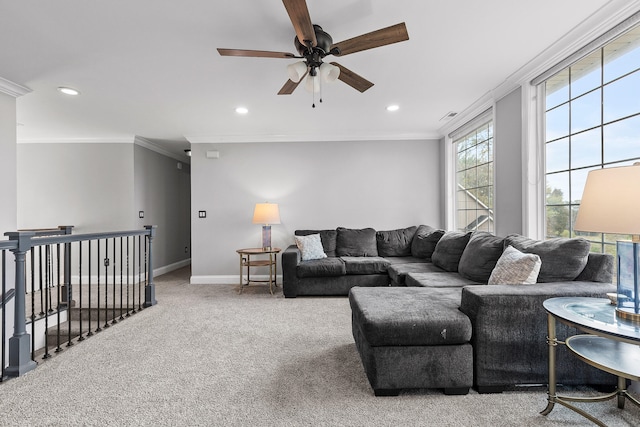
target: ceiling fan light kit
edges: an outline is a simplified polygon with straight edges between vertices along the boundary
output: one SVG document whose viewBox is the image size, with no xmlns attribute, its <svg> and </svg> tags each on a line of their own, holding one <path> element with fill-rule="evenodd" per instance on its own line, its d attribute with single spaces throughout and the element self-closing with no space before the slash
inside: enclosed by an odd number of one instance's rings
<svg viewBox="0 0 640 427">
<path fill-rule="evenodd" d="M 283 52 L 218 48 L 219 54 L 223 56 L 237 56 L 270 58 L 303 59 L 287 66 L 287 72 L 289 79 L 277 94 L 280 95 L 291 95 L 306 74 L 305 86 L 309 92 L 316 93 L 320 91 L 320 80 L 329 83 L 339 80 L 361 92 L 368 90 L 374 84 L 343 66 L 334 62 L 326 63 L 322 61 L 327 55 L 344 56 L 349 54 L 408 40 L 409 38 L 405 23 L 401 23 L 365 34 L 334 44 L 332 37 L 319 26 L 312 24 L 307 5 L 305 0 L 282 0 L 296 33 L 294 44 L 299 55 Z"/>
</svg>

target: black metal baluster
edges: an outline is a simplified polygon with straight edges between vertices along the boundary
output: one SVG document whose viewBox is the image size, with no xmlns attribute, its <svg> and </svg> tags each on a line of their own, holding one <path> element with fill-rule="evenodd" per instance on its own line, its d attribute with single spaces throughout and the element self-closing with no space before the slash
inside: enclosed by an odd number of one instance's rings
<svg viewBox="0 0 640 427">
<path fill-rule="evenodd" d="M 2 342 L 1 346 L 2 354 L 0 358 L 1 362 L 0 373 L 0 382 L 4 381 L 5 373 L 5 366 L 6 344 L 6 291 L 6 251 L 2 249 L 2 268 L 1 272 L 2 278 L 2 307 L 0 307 L 2 310 L 2 318 L 1 325 L 2 329 L 1 336 Z M 33 352 L 32 355 L 33 358 Z"/>
<path fill-rule="evenodd" d="M 145 241 L 144 250 L 144 288 L 146 292 L 146 287 L 148 283 L 148 240 L 145 234 L 144 243 Z M 141 308 L 144 308 L 144 304 L 141 304 Z"/>
<path fill-rule="evenodd" d="M 116 258 L 116 239 L 114 236 L 113 241 L 113 266 L 112 270 L 113 280 L 113 284 L 112 305 L 112 324 L 118 323 L 118 320 L 116 318 Z"/>
<path fill-rule="evenodd" d="M 56 261 L 57 269 L 57 284 L 56 286 L 55 278 L 53 270 L 53 263 L 51 268 L 52 282 L 53 285 L 56 290 L 56 296 L 57 300 L 56 311 L 57 323 L 56 328 L 57 346 L 55 352 L 58 353 L 64 350 L 60 347 L 61 337 L 61 292 L 62 292 L 60 284 L 60 245 L 58 244 L 56 245 L 57 253 L 57 263 Z"/>
<path fill-rule="evenodd" d="M 105 274 L 104 278 L 105 280 L 105 301 L 104 299 L 105 305 L 104 304 L 105 314 L 105 322 L 103 326 L 104 329 L 111 327 L 108 322 L 108 270 L 109 262 L 108 253 L 109 255 L 108 248 L 108 237 L 105 241 L 105 261 L 104 259 Z"/>
<path fill-rule="evenodd" d="M 97 245 L 97 310 L 97 327 L 96 332 L 102 331 L 102 328 L 100 326 L 100 266 L 101 262 L 100 253 L 100 241 L 99 239 L 96 241 Z"/>
<path fill-rule="evenodd" d="M 136 275 L 136 237 L 134 236 L 132 240 L 133 240 L 133 275 L 132 298 L 132 314 L 135 314 L 137 312 L 135 300 L 136 288 L 136 284 L 138 279 L 138 275 Z"/>
<path fill-rule="evenodd" d="M 70 253 L 71 243 L 65 244 L 65 259 L 69 259 L 69 270 L 63 273 L 60 266 L 61 260 L 60 254 L 61 252 L 59 243 L 58 246 L 58 281 L 60 289 L 67 295 L 65 299 L 63 293 L 63 301 L 66 303 L 68 334 L 68 340 L 66 346 L 69 347 L 73 345 L 72 338 L 72 327 L 71 314 L 73 298 L 72 297 L 72 288 L 70 275 L 70 263 L 71 255 Z M 64 277 L 64 286 L 60 286 L 61 281 L 61 277 Z M 60 311 L 60 305 L 58 309 Z"/>
<path fill-rule="evenodd" d="M 44 308 L 43 306 L 44 311 L 43 313 L 45 321 L 45 353 L 43 356 L 43 360 L 51 357 L 49 350 L 48 320 L 49 317 L 47 313 L 48 303 L 48 299 L 46 294 L 44 300 Z M 45 264 L 45 280 L 44 287 L 45 291 L 48 290 L 48 281 L 49 277 L 48 272 L 48 264 Z M 42 248 L 40 245 L 40 263 L 41 281 L 42 279 Z M 45 246 L 45 258 L 47 252 Z M 42 288 L 42 282 L 41 285 Z"/>
<path fill-rule="evenodd" d="M 138 251 L 139 259 L 138 264 L 139 262 L 138 283 L 138 311 L 141 311 L 142 309 L 141 295 L 142 293 L 141 287 L 143 278 L 142 271 L 142 265 L 141 267 L 142 261 L 142 242 L 140 239 L 144 237 L 140 236 L 139 237 L 139 242 Z"/>
<path fill-rule="evenodd" d="M 40 246 L 38 247 L 39 255 L 39 260 L 38 264 L 39 272 L 39 279 L 40 301 L 40 311 L 39 315 L 42 316 L 45 314 L 44 311 L 45 304 L 44 299 L 43 280 L 42 263 L 42 247 Z"/>
<path fill-rule="evenodd" d="M 82 280 L 82 241 L 78 241 L 79 259 L 78 263 L 79 275 L 79 280 L 78 284 L 79 290 L 79 298 L 77 312 L 78 310 L 79 322 L 79 334 L 78 341 L 82 341 L 85 339 L 83 335 L 83 300 L 82 296 L 83 296 L 82 287 L 83 283 Z M 72 311 L 70 307 L 69 312 Z"/>
<path fill-rule="evenodd" d="M 129 261 L 130 261 L 129 257 L 130 241 L 129 236 L 127 236 L 126 245 L 126 263 L 127 279 L 126 290 L 127 288 L 126 295 L 126 317 L 130 317 L 131 316 L 130 309 L 130 302 L 129 297 L 130 289 L 129 291 L 130 283 L 130 265 Z"/>
<path fill-rule="evenodd" d="M 35 325 L 36 321 L 35 308 L 35 295 L 36 291 L 35 280 L 35 251 L 33 247 L 30 251 L 31 267 L 31 309 L 32 307 L 31 314 L 31 356 L 32 360 L 35 360 Z"/>
<path fill-rule="evenodd" d="M 91 328 L 92 318 L 93 313 L 92 312 L 92 256 L 91 258 L 92 252 L 91 248 L 92 246 L 92 242 L 90 239 L 88 242 L 88 310 L 89 314 L 88 321 L 88 330 L 87 337 L 93 336 L 93 332 Z"/>
<path fill-rule="evenodd" d="M 123 238 L 121 235 L 120 240 L 120 320 L 124 320 L 123 311 L 123 256 Z"/>
<path fill-rule="evenodd" d="M 48 308 L 47 313 L 50 313 L 54 311 L 53 308 L 52 293 L 50 288 L 53 284 L 53 276 L 51 254 L 51 248 L 48 244 L 45 248 L 45 256 L 47 264 L 47 286 Z"/>
</svg>

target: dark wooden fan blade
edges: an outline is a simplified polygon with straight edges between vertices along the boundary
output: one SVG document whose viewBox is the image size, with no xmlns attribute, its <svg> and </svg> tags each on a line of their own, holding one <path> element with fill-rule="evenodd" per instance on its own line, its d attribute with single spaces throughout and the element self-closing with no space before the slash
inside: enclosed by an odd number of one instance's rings
<svg viewBox="0 0 640 427">
<path fill-rule="evenodd" d="M 292 94 L 295 89 L 296 89 L 300 82 L 296 83 L 291 80 L 288 80 L 281 89 L 278 93 L 278 95 L 288 95 Z"/>
<path fill-rule="evenodd" d="M 317 42 L 314 29 L 311 20 L 307 5 L 305 0 L 283 0 L 284 5 L 290 18 L 298 39 L 303 45 L 307 46 L 307 41 L 311 42 L 312 46 L 316 46 Z"/>
<path fill-rule="evenodd" d="M 278 93 L 278 95 L 289 95 L 293 93 L 294 91 L 298 86 L 305 78 L 307 76 L 308 72 L 304 74 L 304 76 L 296 83 L 289 79 L 284 85 Z"/>
<path fill-rule="evenodd" d="M 332 46 L 332 49 L 336 47 L 340 49 L 340 54 L 336 56 L 342 56 L 365 50 L 370 49 L 408 40 L 409 38 L 405 23 L 401 23 L 375 31 L 350 39 L 337 43 Z"/>
<path fill-rule="evenodd" d="M 331 62 L 331 64 L 340 68 L 340 73 L 338 79 L 359 91 L 364 92 L 373 86 L 374 84 L 348 69 L 341 65 L 335 62 Z"/>
<path fill-rule="evenodd" d="M 252 57 L 277 58 L 283 58 L 288 59 L 297 57 L 294 54 L 285 52 L 277 52 L 267 51 L 253 50 L 231 49 L 217 48 L 219 54 L 223 56 Z"/>
</svg>

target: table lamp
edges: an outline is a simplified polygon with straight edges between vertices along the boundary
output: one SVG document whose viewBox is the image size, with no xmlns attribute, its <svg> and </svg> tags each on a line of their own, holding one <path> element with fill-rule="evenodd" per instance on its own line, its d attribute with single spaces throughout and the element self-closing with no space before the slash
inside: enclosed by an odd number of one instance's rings
<svg viewBox="0 0 640 427">
<path fill-rule="evenodd" d="M 592 171 L 588 174 L 574 229 L 582 231 L 632 235 L 632 241 L 617 241 L 617 302 L 616 313 L 619 317 L 640 323 L 639 267 L 640 243 L 640 163 L 636 163 L 632 166 L 606 168 Z"/>
<path fill-rule="evenodd" d="M 271 228 L 270 224 L 280 224 L 280 217 L 278 204 L 265 202 L 266 203 L 257 203 L 254 210 L 253 221 L 254 224 L 263 224 L 262 231 L 262 244 L 263 250 L 271 250 Z"/>
</svg>

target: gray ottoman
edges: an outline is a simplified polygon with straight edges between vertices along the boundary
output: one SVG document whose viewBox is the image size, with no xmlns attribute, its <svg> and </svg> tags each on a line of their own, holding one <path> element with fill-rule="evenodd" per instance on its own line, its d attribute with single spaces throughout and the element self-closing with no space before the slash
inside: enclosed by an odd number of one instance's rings
<svg viewBox="0 0 640 427">
<path fill-rule="evenodd" d="M 444 389 L 445 394 L 467 394 L 473 382 L 473 357 L 470 342 L 472 328 L 468 317 L 458 310 L 460 302 L 461 288 L 397 288 L 393 287 L 377 288 L 356 287 L 351 289 L 349 299 L 352 311 L 352 329 L 355 342 L 367 376 L 376 396 L 397 395 L 401 389 L 432 388 Z"/>
</svg>

